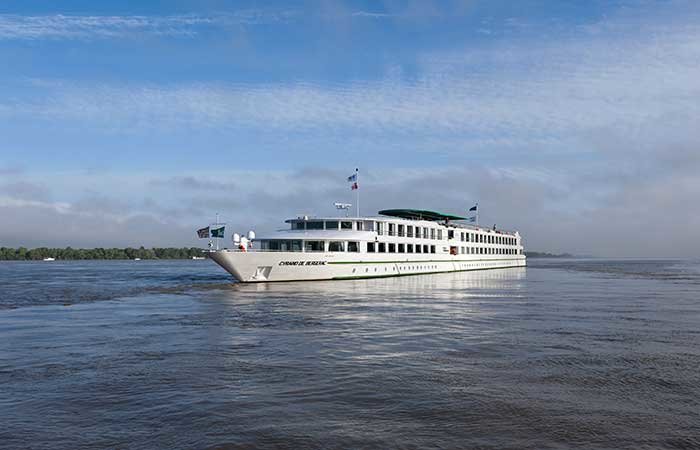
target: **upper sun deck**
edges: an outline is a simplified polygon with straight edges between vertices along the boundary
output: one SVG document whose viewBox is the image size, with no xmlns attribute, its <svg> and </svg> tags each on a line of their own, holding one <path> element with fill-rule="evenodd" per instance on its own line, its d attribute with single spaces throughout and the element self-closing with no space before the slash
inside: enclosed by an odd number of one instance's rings
<svg viewBox="0 0 700 450">
<path fill-rule="evenodd" d="M 400 225 L 415 227 L 425 227 L 445 230 L 450 228 L 506 235 L 516 237 L 518 233 L 513 231 L 484 227 L 454 221 L 467 220 L 463 217 L 424 210 L 406 209 L 379 210 L 379 216 L 348 217 L 330 216 L 310 217 L 306 215 L 284 221 L 291 225 L 290 229 L 278 231 L 313 231 L 317 232 L 328 231 L 346 231 L 375 232 L 382 234 L 394 235 L 403 232 L 391 229 Z"/>
</svg>

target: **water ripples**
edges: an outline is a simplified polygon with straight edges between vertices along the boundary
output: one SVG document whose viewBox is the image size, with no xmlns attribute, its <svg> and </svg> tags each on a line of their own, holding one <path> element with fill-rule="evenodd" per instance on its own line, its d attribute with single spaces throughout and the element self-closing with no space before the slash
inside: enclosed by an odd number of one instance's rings
<svg viewBox="0 0 700 450">
<path fill-rule="evenodd" d="M 355 448 L 698 448 L 700 432 L 700 306 L 697 286 L 698 266 L 695 262 L 532 261 L 530 268 L 357 281 L 239 285 L 209 262 L 90 262 L 54 265 L 17 263 L 0 267 L 3 287 L 0 316 L 0 440 L 6 448 Z"/>
</svg>

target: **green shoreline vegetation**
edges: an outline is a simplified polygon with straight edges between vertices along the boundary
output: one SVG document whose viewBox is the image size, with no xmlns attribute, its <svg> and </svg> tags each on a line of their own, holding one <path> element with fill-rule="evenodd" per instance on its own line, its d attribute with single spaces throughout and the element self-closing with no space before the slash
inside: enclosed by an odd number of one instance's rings
<svg viewBox="0 0 700 450">
<path fill-rule="evenodd" d="M 28 249 L 24 247 L 14 248 L 0 247 L 0 260 L 17 260 L 21 261 L 42 260 L 46 258 L 54 258 L 58 260 L 125 260 L 138 258 L 143 260 L 150 259 L 187 259 L 204 256 L 202 249 L 197 247 L 169 248 L 146 248 L 142 246 L 138 248 L 96 248 L 88 249 L 67 247 L 63 248 L 51 248 L 43 247 Z"/>
</svg>

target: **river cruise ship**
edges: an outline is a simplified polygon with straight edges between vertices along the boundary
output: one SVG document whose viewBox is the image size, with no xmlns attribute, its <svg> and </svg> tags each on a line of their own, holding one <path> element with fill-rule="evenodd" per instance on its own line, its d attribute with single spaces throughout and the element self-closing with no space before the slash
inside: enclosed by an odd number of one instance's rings
<svg viewBox="0 0 700 450">
<path fill-rule="evenodd" d="M 287 220 L 289 228 L 255 239 L 231 249 L 211 250 L 208 256 L 241 282 L 257 282 L 349 279 L 387 277 L 449 272 L 520 267 L 527 265 L 522 240 L 518 232 L 458 223 L 463 217 L 430 211 L 410 209 L 381 210 L 376 217 L 349 218 L 345 217 L 313 218 L 305 216 Z"/>
</svg>

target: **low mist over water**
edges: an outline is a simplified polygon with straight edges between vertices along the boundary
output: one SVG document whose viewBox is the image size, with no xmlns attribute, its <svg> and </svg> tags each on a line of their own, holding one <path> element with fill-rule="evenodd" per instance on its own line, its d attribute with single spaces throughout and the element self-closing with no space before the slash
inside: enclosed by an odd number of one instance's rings
<svg viewBox="0 0 700 450">
<path fill-rule="evenodd" d="M 653 260 L 531 260 L 528 268 L 370 280 L 249 285 L 236 284 L 210 261 L 0 262 L 0 447 L 7 448 L 320 448 L 600 448 L 697 448 L 700 442 L 700 265 L 697 261 Z"/>
</svg>

